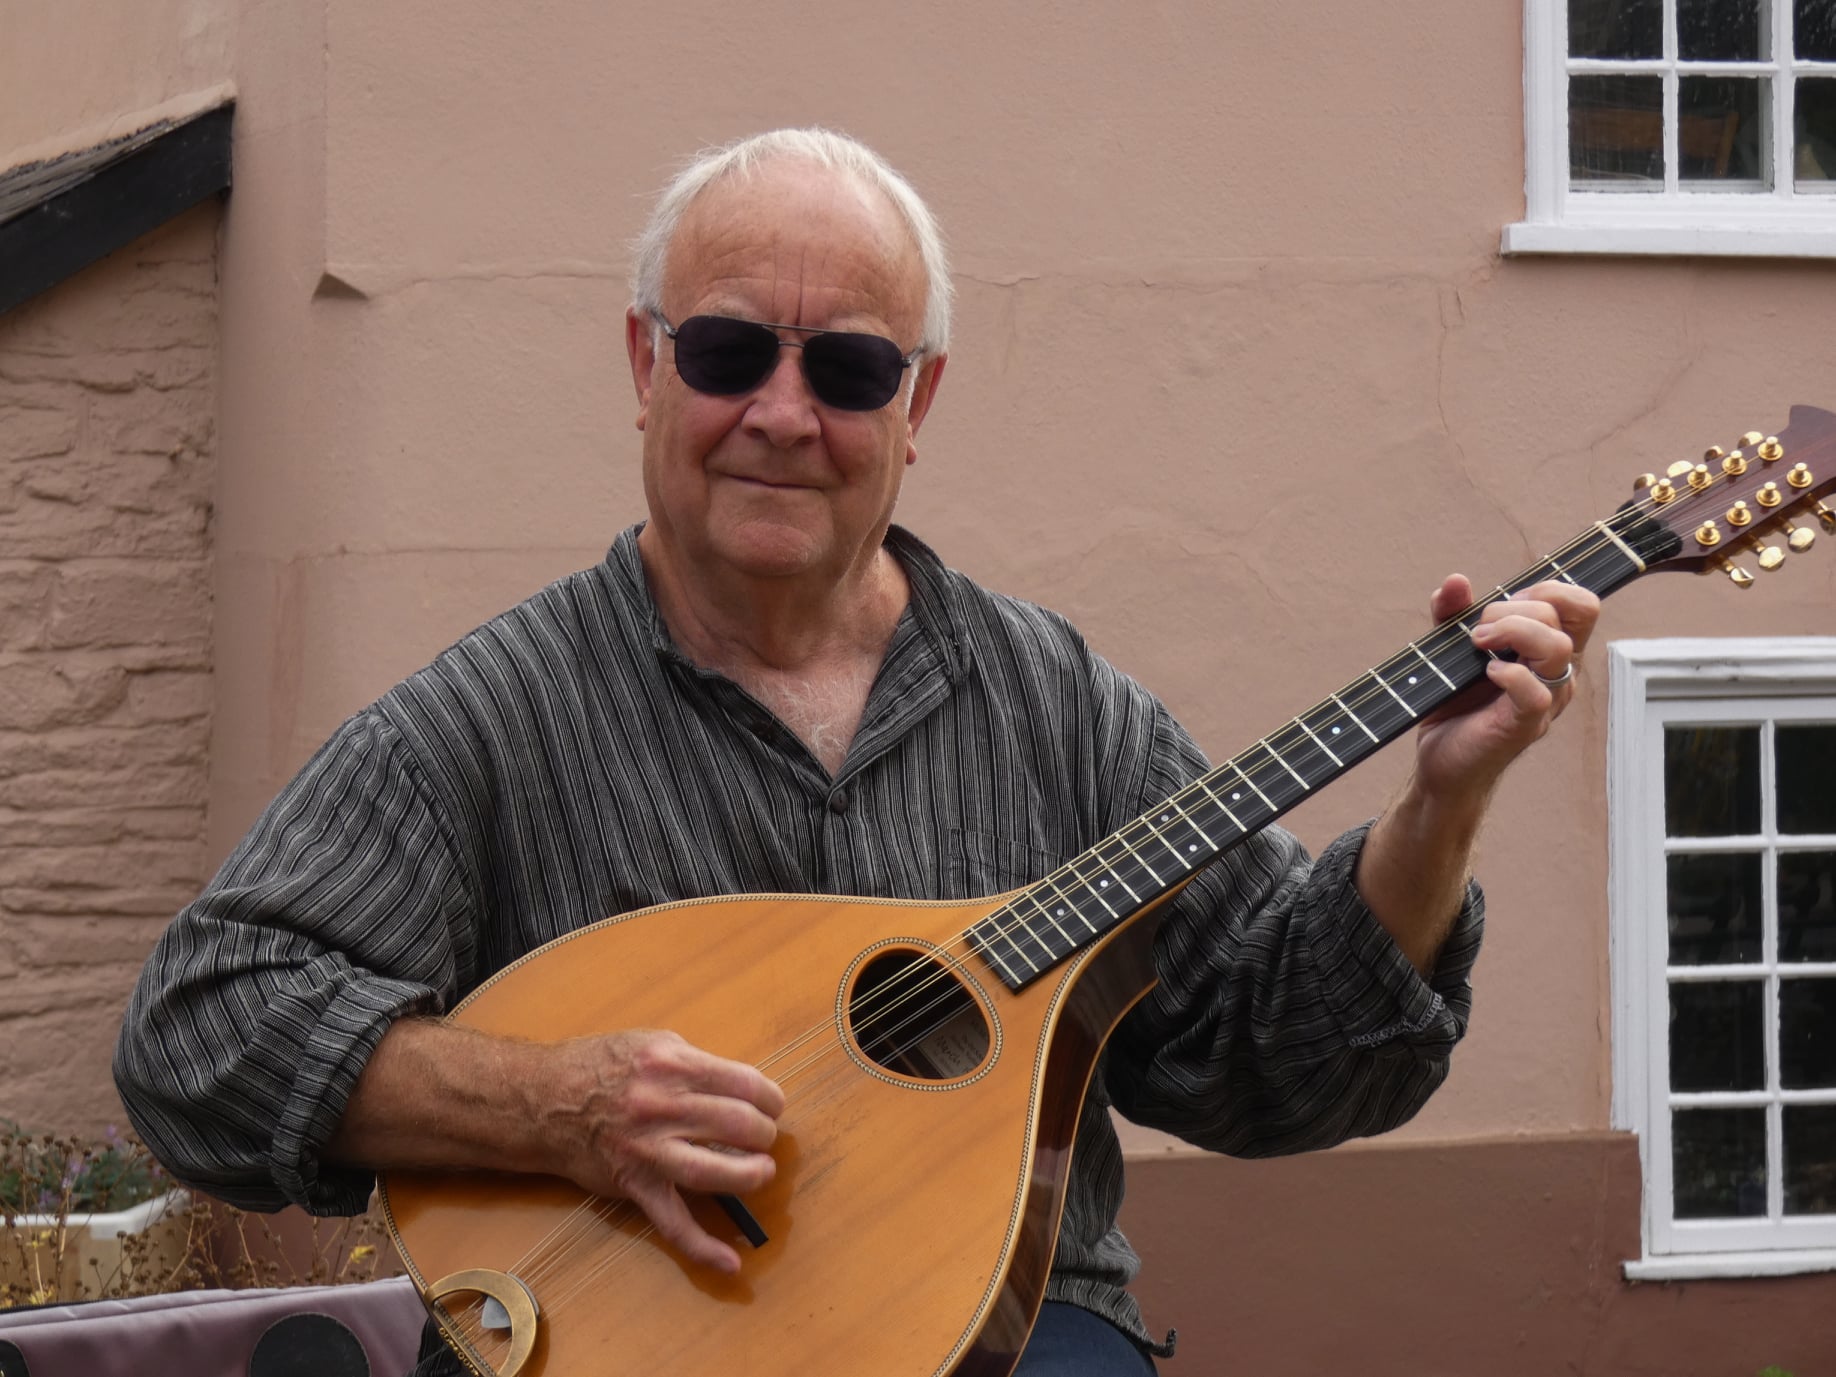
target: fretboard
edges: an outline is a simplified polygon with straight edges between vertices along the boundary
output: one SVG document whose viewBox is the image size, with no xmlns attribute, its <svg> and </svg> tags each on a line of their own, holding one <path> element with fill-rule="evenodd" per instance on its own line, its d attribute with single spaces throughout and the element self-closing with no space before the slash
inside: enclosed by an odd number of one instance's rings
<svg viewBox="0 0 1836 1377">
<path fill-rule="evenodd" d="M 1109 932 L 1249 835 L 1261 829 L 1397 737 L 1484 675 L 1492 655 L 1473 646 L 1471 634 L 1486 607 L 1543 581 L 1562 580 L 1605 596 L 1638 576 L 1676 537 L 1644 520 L 1629 506 L 1409 645 L 1075 858 L 969 928 L 967 940 L 1007 986 L 1017 990 Z"/>
</svg>

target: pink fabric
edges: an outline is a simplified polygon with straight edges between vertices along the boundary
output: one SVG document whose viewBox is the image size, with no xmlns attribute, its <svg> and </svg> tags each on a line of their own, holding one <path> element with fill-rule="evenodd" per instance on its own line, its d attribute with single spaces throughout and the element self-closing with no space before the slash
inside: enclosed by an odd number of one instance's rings
<svg viewBox="0 0 1836 1377">
<path fill-rule="evenodd" d="M 181 1374 L 185 1377 L 247 1377 L 250 1355 L 265 1329 L 286 1315 L 311 1312 L 331 1315 L 350 1328 L 365 1348 L 374 1377 L 399 1377 L 414 1365 L 425 1312 L 407 1277 L 359 1285 L 271 1290 L 191 1292 L 0 1314 L 0 1339 L 15 1344 L 28 1363 L 32 1377 L 145 1377 L 149 1374 Z"/>
</svg>

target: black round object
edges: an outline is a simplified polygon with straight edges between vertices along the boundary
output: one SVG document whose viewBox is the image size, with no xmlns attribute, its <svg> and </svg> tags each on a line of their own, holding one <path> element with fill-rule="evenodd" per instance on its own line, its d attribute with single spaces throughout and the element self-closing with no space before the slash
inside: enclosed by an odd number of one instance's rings
<svg viewBox="0 0 1836 1377">
<path fill-rule="evenodd" d="M 302 1313 L 284 1317 L 270 1326 L 259 1339 L 249 1360 L 249 1377 L 370 1377 L 370 1365 L 361 1343 L 349 1328 L 332 1316 L 316 1313 Z"/>
<path fill-rule="evenodd" d="M 0 1341 L 0 1377 L 29 1377 L 29 1367 L 23 1355 L 15 1344 L 5 1341 Z"/>
</svg>

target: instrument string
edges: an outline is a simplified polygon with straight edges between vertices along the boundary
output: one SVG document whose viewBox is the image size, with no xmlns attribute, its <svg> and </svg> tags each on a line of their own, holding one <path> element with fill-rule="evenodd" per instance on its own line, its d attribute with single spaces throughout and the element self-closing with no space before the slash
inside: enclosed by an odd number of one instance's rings
<svg viewBox="0 0 1836 1377">
<path fill-rule="evenodd" d="M 911 1051 L 948 1022 L 958 989 L 953 976 L 975 983 L 968 962 L 976 951 L 972 929 L 928 953 L 934 969 L 912 984 L 893 979 L 863 994 L 848 1010 L 857 1041 L 879 1043 L 890 1060 Z M 977 922 L 994 924 L 994 936 L 1011 940 L 1028 922 L 1017 906 L 1024 899 L 1045 914 L 1041 890 L 1065 898 L 1064 884 L 1088 885 L 1078 866 L 1089 862 L 1111 872 L 1133 855 L 1136 862 L 1155 875 L 1128 839 L 1134 835 L 1142 845 L 1164 837 L 1152 818 L 1173 808 L 1181 815 L 1216 799 L 1206 784 L 1227 767 L 1253 782 L 1255 762 L 1238 765 L 1247 751 L 1176 792 L 1170 799 L 1111 834 Z M 807 1028 L 757 1064 L 781 1083 L 800 1080 L 794 1098 L 798 1109 L 808 1110 L 827 1097 L 820 1094 L 853 1065 L 849 1056 L 831 1062 L 834 1053 L 847 1051 L 837 1018 Z M 605 1226 L 619 1227 L 640 1210 L 629 1200 L 588 1196 L 512 1265 L 525 1280 L 546 1279 Z M 1347 702 L 1333 696 L 1300 713 L 1292 723 L 1335 704 L 1355 717 L 1357 708 L 1380 702 L 1390 691 L 1384 681 L 1410 664 L 1408 657 L 1420 653 L 1433 661 L 1465 640 L 1485 608 L 1513 595 L 1501 584 L 1370 672 L 1376 683 Z M 1623 544 L 1615 525 L 1629 514 L 1643 515 L 1657 505 L 1648 498 L 1632 503 L 1509 582 L 1518 592 L 1568 563 L 1577 564 Z M 657 1231 L 646 1218 L 643 1227 L 621 1236 L 621 1242 L 587 1268 L 578 1270 L 544 1305 L 549 1309 L 568 1304 Z M 1116 927 L 1171 886 L 1166 886 L 1116 919 Z M 483 1305 L 474 1303 L 462 1313 L 482 1326 Z M 812 1080 L 799 1079 L 827 1061 L 825 1073 Z M 1167 849 L 1190 873 L 1194 868 L 1167 842 Z M 1266 737 L 1259 744 L 1279 761 Z M 802 1051 L 802 1060 L 783 1064 Z M 942 1009 L 943 1016 L 922 1022 Z"/>
</svg>

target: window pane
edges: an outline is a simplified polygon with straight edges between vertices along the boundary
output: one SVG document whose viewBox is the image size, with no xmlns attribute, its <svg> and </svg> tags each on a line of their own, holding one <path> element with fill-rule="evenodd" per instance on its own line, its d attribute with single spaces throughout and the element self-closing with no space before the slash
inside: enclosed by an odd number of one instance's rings
<svg viewBox="0 0 1836 1377">
<path fill-rule="evenodd" d="M 1836 1214 L 1836 1106 L 1791 1105 L 1783 1107 L 1783 1171 L 1784 1211 L 1788 1214 Z"/>
<path fill-rule="evenodd" d="M 1569 85 L 1570 149 L 1571 178 L 1584 182 L 1652 183 L 1658 189 L 1663 181 L 1662 78 L 1615 76 L 1572 76 Z"/>
<path fill-rule="evenodd" d="M 1686 1109 L 1674 1111 L 1672 1124 L 1674 1215 L 1679 1218 L 1763 1216 L 1766 1212 L 1765 1109 Z"/>
<path fill-rule="evenodd" d="M 1669 727 L 1665 734 L 1666 835 L 1677 837 L 1756 834 L 1760 827 L 1759 784 L 1759 729 L 1755 727 Z"/>
<path fill-rule="evenodd" d="M 1672 984 L 1670 988 L 1670 1089 L 1674 1092 L 1757 1090 L 1765 1088 L 1763 984 L 1758 981 Z"/>
<path fill-rule="evenodd" d="M 1762 111 L 1770 97 L 1766 78 L 1682 76 L 1679 80 L 1679 177 L 1686 180 L 1746 180 L 1770 185 L 1769 148 Z"/>
<path fill-rule="evenodd" d="M 1784 962 L 1836 962 L 1836 852 L 1780 853 L 1778 860 L 1779 957 Z"/>
<path fill-rule="evenodd" d="M 1795 155 L 1795 175 L 1799 183 L 1824 183 L 1836 178 L 1836 79 L 1801 77 L 1796 84 Z"/>
<path fill-rule="evenodd" d="M 1779 1002 L 1781 1086 L 1788 1089 L 1836 1088 L 1836 979 L 1793 979 L 1781 981 Z"/>
<path fill-rule="evenodd" d="M 1760 38 L 1760 0 L 1677 0 L 1678 54 L 1684 60 L 1723 61 L 1752 61 L 1770 55 L 1762 52 Z"/>
<path fill-rule="evenodd" d="M 1571 56 L 1606 58 L 1657 58 L 1662 56 L 1662 0 L 1568 0 L 1569 51 Z"/>
<path fill-rule="evenodd" d="M 1667 858 L 1667 904 L 1670 965 L 1689 965 L 1750 963 L 1760 961 L 1762 934 L 1761 856 L 1756 852 L 1706 855 L 1674 855 Z"/>
<path fill-rule="evenodd" d="M 1776 759 L 1779 831 L 1790 834 L 1836 834 L 1836 724 L 1792 725 L 1780 724 L 1776 729 Z"/>
<path fill-rule="evenodd" d="M 1794 45 L 1798 58 L 1805 60 L 1836 61 L 1836 5 L 1829 0 L 1794 0 Z"/>
</svg>

